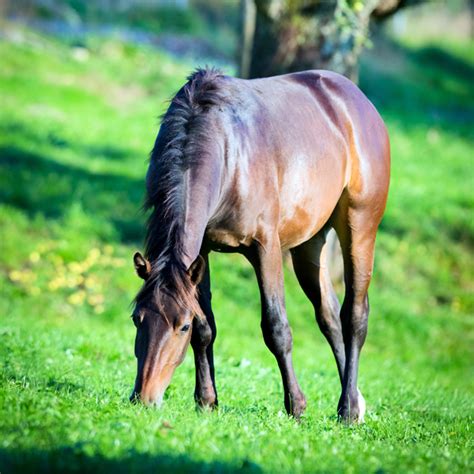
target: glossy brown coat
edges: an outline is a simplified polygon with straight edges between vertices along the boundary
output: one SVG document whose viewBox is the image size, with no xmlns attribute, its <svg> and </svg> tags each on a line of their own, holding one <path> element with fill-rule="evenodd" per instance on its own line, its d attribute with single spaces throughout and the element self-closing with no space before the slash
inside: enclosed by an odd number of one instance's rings
<svg viewBox="0 0 474 474">
<path fill-rule="evenodd" d="M 314 306 L 318 323 L 334 351 L 342 386 L 338 414 L 345 420 L 363 420 L 364 400 L 357 387 L 358 358 L 366 335 L 368 308 L 367 292 L 372 272 L 375 237 L 385 206 L 389 186 L 390 156 L 388 136 L 382 120 L 372 104 L 354 84 L 340 75 L 326 71 L 309 71 L 266 79 L 244 80 L 222 76 L 212 71 L 197 71 L 173 101 L 156 142 L 147 178 L 148 200 L 153 213 L 149 226 L 147 252 L 154 278 L 137 300 L 137 315 L 145 307 L 153 307 L 168 279 L 161 278 L 172 263 L 189 270 L 200 254 L 206 261 L 209 250 L 240 252 L 248 258 L 256 270 L 262 301 L 262 330 L 266 344 L 274 354 L 281 370 L 287 411 L 298 418 L 307 404 L 295 377 L 291 359 L 292 339 L 286 316 L 283 285 L 282 250 L 290 250 L 299 282 Z M 215 337 L 215 325 L 210 303 L 209 265 L 199 286 L 199 302 L 203 317 L 194 318 L 191 340 L 196 358 L 196 400 L 203 405 L 217 405 L 212 357 L 212 344 Z M 333 227 L 339 236 L 344 257 L 346 292 L 341 311 L 330 281 L 325 260 L 326 234 Z M 181 171 L 172 168 L 166 155 L 173 146 L 173 136 L 182 136 L 174 152 L 181 160 Z M 189 291 L 183 293 L 177 280 L 171 286 L 182 301 L 193 292 L 185 272 L 180 277 Z M 159 226 L 172 229 L 157 245 L 153 238 Z M 139 368 L 135 390 L 138 396 L 145 389 Z M 163 318 L 167 308 L 155 304 L 155 318 Z M 192 305 L 188 302 L 176 318 L 178 324 Z M 187 126 L 180 129 L 172 114 L 180 116 Z M 158 368 L 150 383 L 155 385 L 161 374 Z M 161 396 L 167 384 L 162 382 L 160 390 L 150 391 Z M 156 359 L 156 351 L 148 350 L 147 357 Z M 169 251 L 171 237 L 178 252 Z M 163 330 L 158 339 L 167 337 Z M 161 196 L 158 189 L 167 189 Z"/>
</svg>

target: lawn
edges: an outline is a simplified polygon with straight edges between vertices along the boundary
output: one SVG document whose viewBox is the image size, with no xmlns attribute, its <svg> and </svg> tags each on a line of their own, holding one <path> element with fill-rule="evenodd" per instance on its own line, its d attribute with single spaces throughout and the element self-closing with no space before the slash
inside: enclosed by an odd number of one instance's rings
<svg viewBox="0 0 474 474">
<path fill-rule="evenodd" d="M 128 400 L 135 374 L 131 302 L 140 284 L 132 268 L 131 256 L 142 244 L 144 217 L 140 210 L 148 155 L 158 128 L 158 116 L 194 65 L 177 61 L 150 47 L 91 38 L 85 48 L 4 24 L 0 38 L 0 290 L 3 311 L 0 317 L 0 472 L 158 471 L 193 472 L 472 472 L 473 364 L 473 265 L 474 235 L 473 204 L 473 47 L 462 44 L 383 44 L 383 61 L 373 52 L 364 59 L 360 84 L 387 121 L 392 143 L 393 168 L 390 198 L 378 239 L 368 338 L 361 357 L 360 386 L 369 406 L 364 426 L 339 425 L 335 413 L 339 392 L 336 369 L 330 349 L 315 325 L 313 312 L 289 269 L 286 273 L 287 308 L 294 335 L 295 368 L 309 406 L 300 424 L 284 415 L 280 374 L 260 334 L 258 290 L 251 267 L 237 255 L 212 255 L 213 304 L 217 319 L 216 365 L 220 407 L 215 413 L 196 413 L 193 400 L 194 376 L 191 350 L 174 377 L 161 410 L 132 406 Z"/>
</svg>

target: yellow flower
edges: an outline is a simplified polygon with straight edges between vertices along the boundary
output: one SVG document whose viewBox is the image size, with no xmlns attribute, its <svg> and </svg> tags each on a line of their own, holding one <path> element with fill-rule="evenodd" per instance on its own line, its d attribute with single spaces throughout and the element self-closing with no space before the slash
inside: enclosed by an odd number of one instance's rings
<svg viewBox="0 0 474 474">
<path fill-rule="evenodd" d="M 99 249 L 97 248 L 93 248 L 89 251 L 88 258 L 91 259 L 92 261 L 96 261 L 99 258 L 101 253 Z"/>
<path fill-rule="evenodd" d="M 55 266 L 54 270 L 56 273 L 64 276 L 67 270 L 63 263 L 59 263 L 61 264 Z"/>
<path fill-rule="evenodd" d="M 104 246 L 104 253 L 107 255 L 112 255 L 113 251 L 113 249 L 112 245 L 108 245 L 110 244 Z"/>
<path fill-rule="evenodd" d="M 78 262 L 72 262 L 68 264 L 68 269 L 73 273 L 82 273 L 82 267 L 80 263 Z"/>
<path fill-rule="evenodd" d="M 85 291 L 81 290 L 70 295 L 67 299 L 68 302 L 73 305 L 81 305 L 84 301 L 86 295 Z"/>
<path fill-rule="evenodd" d="M 48 282 L 48 289 L 51 291 L 56 291 L 60 286 L 58 279 L 54 279 Z"/>
<path fill-rule="evenodd" d="M 78 286 L 83 284 L 85 280 L 84 276 L 80 275 L 79 274 L 76 278 L 76 285 L 78 285 Z"/>
<path fill-rule="evenodd" d="M 23 282 L 24 283 L 29 283 L 35 280 L 36 278 L 36 276 L 32 271 L 28 269 L 24 269 L 23 271 L 19 272 L 19 280 Z"/>
<path fill-rule="evenodd" d="M 96 263 L 101 255 L 100 250 L 97 248 L 92 248 L 89 252 L 86 258 L 83 263 L 84 265 L 84 270 L 88 269 Z"/>
<path fill-rule="evenodd" d="M 98 283 L 95 277 L 91 276 L 89 276 L 86 278 L 84 283 L 86 288 L 91 289 L 97 286 Z"/>
<path fill-rule="evenodd" d="M 43 253 L 50 249 L 51 245 L 45 242 L 39 244 L 37 248 L 38 252 Z"/>
<path fill-rule="evenodd" d="M 95 306 L 102 305 L 104 301 L 104 296 L 101 294 L 93 294 L 95 295 L 90 295 L 87 299 L 88 303 L 92 306 Z"/>
<path fill-rule="evenodd" d="M 63 287 L 68 286 L 68 283 L 66 279 L 64 274 L 58 274 L 57 276 L 48 283 L 48 287 L 51 291 L 55 291 L 56 290 Z"/>
<path fill-rule="evenodd" d="M 59 266 L 63 264 L 63 260 L 61 256 L 59 255 L 48 255 L 48 258 L 54 265 Z"/>
<path fill-rule="evenodd" d="M 13 282 L 17 282 L 21 281 L 22 277 L 21 276 L 21 272 L 17 270 L 14 270 L 9 273 L 9 277 Z"/>
<path fill-rule="evenodd" d="M 35 251 L 30 254 L 29 259 L 31 263 L 37 263 L 40 259 L 41 258 L 39 252 Z"/>
</svg>

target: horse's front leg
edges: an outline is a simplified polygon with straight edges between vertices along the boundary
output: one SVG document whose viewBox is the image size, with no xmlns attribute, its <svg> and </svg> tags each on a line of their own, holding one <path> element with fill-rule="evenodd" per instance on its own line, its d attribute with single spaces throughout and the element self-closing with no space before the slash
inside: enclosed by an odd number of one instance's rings
<svg viewBox="0 0 474 474">
<path fill-rule="evenodd" d="M 250 260 L 255 269 L 260 289 L 262 306 L 262 316 L 261 325 L 265 343 L 274 355 L 280 368 L 284 390 L 284 399 L 285 407 L 289 415 L 299 418 L 306 407 L 306 401 L 297 381 L 294 371 L 292 360 L 292 336 L 286 313 L 284 295 L 284 285 L 282 259 L 280 244 L 278 238 L 266 247 L 258 245 Z"/>
<path fill-rule="evenodd" d="M 196 376 L 196 381 L 194 397 L 197 404 L 201 407 L 215 408 L 218 404 L 217 395 L 215 384 L 213 354 L 213 345 L 216 335 L 216 327 L 211 305 L 210 275 L 208 255 L 205 255 L 206 265 L 205 273 L 199 287 L 199 302 L 206 319 L 202 321 L 195 318 L 193 325 L 191 343 L 194 353 Z"/>
</svg>

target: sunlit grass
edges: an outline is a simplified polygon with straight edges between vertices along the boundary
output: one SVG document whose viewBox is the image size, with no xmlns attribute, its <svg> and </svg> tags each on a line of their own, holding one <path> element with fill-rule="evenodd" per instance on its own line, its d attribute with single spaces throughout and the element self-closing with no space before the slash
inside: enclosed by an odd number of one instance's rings
<svg viewBox="0 0 474 474">
<path fill-rule="evenodd" d="M 131 256 L 141 245 L 144 217 L 140 212 L 147 158 L 157 130 L 157 117 L 191 68 L 149 48 L 91 40 L 86 53 L 78 54 L 75 48 L 23 31 L 0 40 L 0 200 L 1 257 L 0 262 L 1 319 L 0 336 L 0 471 L 5 472 L 93 471 L 256 472 L 467 472 L 472 470 L 472 321 L 473 303 L 472 136 L 473 102 L 463 75 L 445 75 L 434 87 L 431 79 L 443 66 L 403 48 L 394 53 L 403 66 L 417 74 L 415 88 L 413 76 L 369 63 L 362 73 L 362 86 L 386 118 L 392 141 L 393 177 L 388 210 L 379 235 L 371 304 L 369 336 L 362 355 L 360 385 L 368 404 L 367 424 L 350 428 L 338 424 L 334 415 L 340 390 L 332 354 L 316 327 L 313 312 L 290 270 L 286 273 L 287 305 L 295 342 L 294 356 L 297 374 L 308 400 L 308 409 L 300 425 L 284 415 L 279 372 L 260 335 L 258 290 L 251 267 L 238 255 L 214 255 L 211 260 L 214 306 L 217 317 L 216 365 L 220 407 L 216 413 L 196 413 L 193 400 L 193 363 L 191 353 L 176 373 L 161 412 L 128 404 L 135 373 L 130 303 L 140 284 L 132 269 Z M 474 67 L 457 50 L 451 60 L 458 58 L 466 69 Z M 453 110 L 460 119 L 453 122 Z"/>
</svg>

